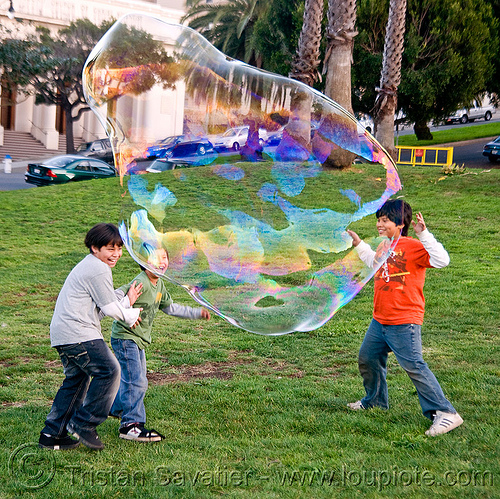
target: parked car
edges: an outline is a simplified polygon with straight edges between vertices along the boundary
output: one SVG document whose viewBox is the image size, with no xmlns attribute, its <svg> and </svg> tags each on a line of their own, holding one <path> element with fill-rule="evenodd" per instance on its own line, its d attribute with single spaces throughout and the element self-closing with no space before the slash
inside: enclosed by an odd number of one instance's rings
<svg viewBox="0 0 500 499">
<path fill-rule="evenodd" d="M 217 151 L 224 150 L 230 150 L 239 151 L 247 142 L 249 130 L 249 126 L 239 126 L 241 127 L 230 128 L 214 140 L 214 147 Z M 259 131 L 259 143 L 262 147 L 268 137 L 266 129 L 260 128 Z"/>
<path fill-rule="evenodd" d="M 157 158 L 147 167 L 146 171 L 150 173 L 161 173 L 161 172 L 175 169 L 176 166 L 180 166 L 173 162 L 172 162 L 165 158 Z M 182 166 L 184 165 L 179 165 Z"/>
<path fill-rule="evenodd" d="M 60 184 L 69 182 L 111 177 L 116 176 L 116 170 L 111 166 L 102 160 L 75 155 L 65 155 L 61 156 L 56 156 L 38 163 L 32 163 L 28 164 L 25 176 L 25 182 L 39 186 Z"/>
<path fill-rule="evenodd" d="M 277 130 L 272 132 L 268 132 L 268 134 L 267 138 L 265 142 L 265 146 L 270 147 L 278 146 L 281 141 L 283 137 L 283 135 L 284 125 Z"/>
<path fill-rule="evenodd" d="M 492 116 L 496 111 L 495 107 L 491 105 L 482 106 L 479 102 L 475 101 L 472 107 L 459 109 L 453 115 L 448 117 L 445 121 L 447 124 L 454 123 L 460 123 L 464 124 L 468 122 L 472 122 L 478 119 L 483 119 L 487 121 L 491 120 Z"/>
<path fill-rule="evenodd" d="M 189 166 L 206 165 L 211 163 L 217 156 L 217 154 L 212 143 L 206 139 L 200 139 L 192 141 L 178 143 L 164 159 L 166 159 L 170 162 L 178 165 Z"/>
<path fill-rule="evenodd" d="M 156 142 L 146 150 L 146 158 L 159 158 L 166 157 L 177 144 L 181 142 L 185 139 L 185 135 L 174 135 L 176 136 L 171 136 Z"/>
<path fill-rule="evenodd" d="M 483 153 L 482 154 L 487 157 L 488 157 L 489 161 L 493 163 L 497 162 L 500 158 L 500 136 L 493 141 L 486 144 L 483 149 Z"/>
<path fill-rule="evenodd" d="M 85 142 L 80 145 L 77 149 L 77 154 L 79 155 L 96 158 L 100 159 L 112 165 L 114 164 L 114 159 L 112 147 L 109 139 L 100 139 L 90 142 Z"/>
</svg>

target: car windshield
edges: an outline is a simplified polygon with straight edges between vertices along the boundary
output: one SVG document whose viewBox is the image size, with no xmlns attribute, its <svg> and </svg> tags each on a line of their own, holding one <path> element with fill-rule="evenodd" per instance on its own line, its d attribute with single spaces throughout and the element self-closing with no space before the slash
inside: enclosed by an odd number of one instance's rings
<svg viewBox="0 0 500 499">
<path fill-rule="evenodd" d="M 172 154 L 172 157 L 180 157 L 189 155 L 196 154 L 198 147 L 202 144 L 196 143 L 186 143 L 184 144 L 180 144 L 175 147 Z"/>
<path fill-rule="evenodd" d="M 48 160 L 42 163 L 46 166 L 50 166 L 63 168 L 74 161 L 77 158 L 73 157 L 66 157 L 62 156 L 64 157 L 55 157 Z"/>
<path fill-rule="evenodd" d="M 148 168 L 147 170 L 150 171 L 152 170 L 157 171 L 165 171 L 174 169 L 174 164 L 165 161 L 159 160 L 155 160 Z"/>
<path fill-rule="evenodd" d="M 90 143 L 82 143 L 77 149 L 77 151 L 86 151 L 89 146 L 90 148 Z"/>
<path fill-rule="evenodd" d="M 494 143 L 500 143 L 500 136 L 498 137 L 494 140 Z"/>
<path fill-rule="evenodd" d="M 159 142 L 159 144 L 164 145 L 173 145 L 177 141 L 179 137 L 177 136 L 171 136 L 173 137 L 168 137 Z"/>
</svg>

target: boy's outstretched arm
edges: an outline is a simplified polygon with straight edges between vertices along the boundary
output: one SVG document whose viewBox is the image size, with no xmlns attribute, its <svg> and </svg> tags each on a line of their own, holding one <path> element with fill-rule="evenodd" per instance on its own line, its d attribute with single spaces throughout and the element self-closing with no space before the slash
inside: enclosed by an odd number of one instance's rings
<svg viewBox="0 0 500 499">
<path fill-rule="evenodd" d="M 198 319 L 202 318 L 208 320 L 211 318 L 209 311 L 203 308 L 196 308 L 188 306 L 175 303 L 170 304 L 161 310 L 168 315 L 174 316 L 187 319 Z"/>
<path fill-rule="evenodd" d="M 351 230 L 345 230 L 353 240 L 353 246 L 355 247 L 359 257 L 368 267 L 373 268 L 374 265 L 376 252 L 371 249 L 371 247 L 358 236 L 357 233 Z"/>
<path fill-rule="evenodd" d="M 429 255 L 429 264 L 434 268 L 441 268 L 446 267 L 450 261 L 449 253 L 444 249 L 443 245 L 436 240 L 433 234 L 428 231 L 422 214 L 419 212 L 416 216 L 418 222 L 412 221 L 412 225 L 420 241 Z"/>
</svg>

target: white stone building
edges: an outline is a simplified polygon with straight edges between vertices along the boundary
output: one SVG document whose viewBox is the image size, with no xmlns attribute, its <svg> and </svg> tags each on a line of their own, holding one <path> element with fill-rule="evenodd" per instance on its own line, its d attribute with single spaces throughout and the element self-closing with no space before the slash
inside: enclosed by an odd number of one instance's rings
<svg viewBox="0 0 500 499">
<path fill-rule="evenodd" d="M 158 3 L 135 0 L 0 0 L 0 24 L 20 36 L 31 32 L 37 26 L 45 26 L 53 31 L 85 17 L 97 25 L 108 19 L 117 19 L 126 14 L 136 12 L 158 16 L 169 22 L 178 23 L 184 12 L 184 0 L 158 0 Z M 0 139 L 0 146 L 3 145 L 4 130 L 27 132 L 44 144 L 48 150 L 57 150 L 59 142 L 59 134 L 64 131 L 64 120 L 61 112 L 55 105 L 36 105 L 34 96 L 20 97 L 15 106 L 1 106 Z M 74 126 L 74 137 L 89 141 L 107 136 L 93 112 L 86 112 Z"/>
</svg>

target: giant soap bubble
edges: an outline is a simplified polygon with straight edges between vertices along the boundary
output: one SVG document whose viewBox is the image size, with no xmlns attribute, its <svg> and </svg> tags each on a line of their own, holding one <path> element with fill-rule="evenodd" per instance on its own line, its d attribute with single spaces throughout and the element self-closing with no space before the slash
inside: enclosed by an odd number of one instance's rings
<svg viewBox="0 0 500 499">
<path fill-rule="evenodd" d="M 150 16 L 126 15 L 109 30 L 93 50 L 84 69 L 84 86 L 87 100 L 108 132 L 122 179 L 123 212 L 120 228 L 127 250 L 139 264 L 185 288 L 194 299 L 234 325 L 252 332 L 271 335 L 316 329 L 330 319 L 338 309 L 350 301 L 376 272 L 359 261 L 346 227 L 364 234 L 374 233 L 374 221 L 365 219 L 401 188 L 394 163 L 373 137 L 347 112 L 330 99 L 297 81 L 262 71 L 226 57 L 195 31 Z M 330 167 L 345 155 L 366 160 L 345 171 Z M 380 265 L 386 258 L 392 242 L 372 241 Z M 159 262 L 166 249 L 169 257 L 169 267 L 164 274 Z M 161 173 L 134 174 L 148 165 Z M 151 164 L 151 154 L 161 157 Z"/>
</svg>

